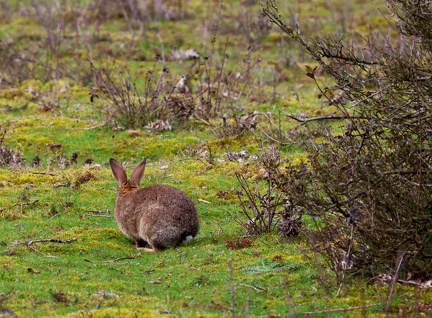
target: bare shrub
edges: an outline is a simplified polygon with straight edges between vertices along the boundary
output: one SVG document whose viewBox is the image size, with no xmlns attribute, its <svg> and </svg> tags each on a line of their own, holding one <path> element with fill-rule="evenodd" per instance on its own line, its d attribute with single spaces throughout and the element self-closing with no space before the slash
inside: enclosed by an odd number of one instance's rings
<svg viewBox="0 0 432 318">
<path fill-rule="evenodd" d="M 277 230 L 281 236 L 288 238 L 294 237 L 298 235 L 302 227 L 301 216 L 301 211 L 294 205 L 293 201 L 286 198 L 283 192 L 277 184 L 277 180 L 276 176 L 280 175 L 279 171 L 281 164 L 280 157 L 280 153 L 274 145 L 270 145 L 259 157 L 259 166 L 264 169 L 264 173 L 252 186 L 243 173 L 237 173 L 236 175 L 242 191 L 235 191 L 241 205 L 242 213 L 245 218 L 235 217 L 236 221 L 246 230 L 246 235 L 253 236 L 271 232 Z M 264 182 L 264 187 L 261 183 Z"/>
<path fill-rule="evenodd" d="M 311 247 L 325 256 L 331 267 L 342 281 L 348 270 L 373 274 L 381 271 L 390 272 L 395 282 L 398 277 L 430 277 L 432 273 L 432 234 L 429 230 L 432 226 L 432 145 L 431 104 L 432 94 L 430 80 L 432 56 L 431 18 L 428 12 L 429 1 L 406 2 L 387 1 L 395 16 L 400 38 L 393 40 L 365 39 L 363 45 L 368 50 L 362 50 L 336 36 L 306 38 L 298 33 L 297 29 L 284 24 L 274 1 L 266 1 L 263 9 L 273 22 L 304 48 L 335 81 L 335 87 L 341 91 L 340 95 L 328 94 L 317 79 L 316 68 L 309 68 L 307 76 L 314 80 L 323 97 L 338 108 L 339 116 L 318 118 L 294 118 L 299 124 L 298 130 L 286 133 L 308 154 L 308 161 L 300 175 L 289 167 L 283 170 L 277 178 L 279 188 L 315 221 L 315 227 L 309 234 Z M 299 181 L 302 189 L 299 194 Z"/>
<path fill-rule="evenodd" d="M 6 124 L 0 125 L 0 166 L 6 166 L 4 165 L 11 167 L 19 166 L 23 165 L 23 162 L 22 153 L 16 150 L 12 149 L 11 150 L 8 146 L 4 145 L 4 139 L 10 128 L 10 126 L 7 122 Z"/>
<path fill-rule="evenodd" d="M 103 97 L 107 102 L 101 109 L 105 117 L 114 119 L 117 123 L 126 128 L 132 128 L 145 127 L 153 130 L 153 123 L 164 123 L 164 126 L 171 128 L 173 124 L 183 125 L 192 118 L 199 122 L 212 127 L 212 131 L 220 137 L 233 136 L 239 136 L 256 126 L 258 112 L 245 113 L 242 104 L 251 97 L 252 93 L 259 82 L 253 78 L 255 69 L 262 59 L 252 57 L 252 52 L 248 52 L 244 58 L 244 63 L 240 63 L 235 70 L 228 70 L 228 57 L 225 46 L 221 51 L 216 53 L 216 49 L 210 51 L 211 56 L 201 57 L 197 51 L 186 60 L 181 59 L 178 63 L 190 63 L 186 74 L 178 76 L 169 72 L 164 52 L 156 54 L 153 68 L 144 74 L 144 81 L 137 82 L 136 75 L 131 74 L 127 69 L 116 70 L 116 66 L 109 68 L 98 68 L 92 63 L 94 81 L 97 91 L 93 91 L 93 96 Z M 221 54 L 224 58 L 220 61 L 214 57 Z M 209 121 L 216 118 L 220 120 L 214 124 Z"/>
<path fill-rule="evenodd" d="M 138 87 L 137 83 L 127 69 L 119 71 L 97 68 L 92 64 L 94 76 L 94 80 L 97 90 L 92 93 L 92 97 L 97 96 L 102 98 L 108 104 L 103 104 L 100 110 L 108 120 L 112 120 L 122 127 L 131 129 L 144 127 L 153 130 L 158 130 L 171 129 L 173 122 L 181 124 L 188 120 L 190 116 L 195 115 L 195 111 L 199 95 L 193 95 L 178 91 L 174 80 L 171 79 L 167 69 L 162 62 L 161 70 L 157 61 L 156 61 L 152 70 L 146 72 L 144 80 L 144 87 Z"/>
<path fill-rule="evenodd" d="M 223 138 L 231 136 L 241 136 L 245 133 L 249 132 L 255 129 L 258 123 L 258 112 L 254 111 L 246 114 L 243 113 L 237 114 L 234 112 L 231 116 L 227 113 L 222 116 L 222 121 L 221 125 L 217 126 L 212 130 L 219 138 Z"/>
</svg>

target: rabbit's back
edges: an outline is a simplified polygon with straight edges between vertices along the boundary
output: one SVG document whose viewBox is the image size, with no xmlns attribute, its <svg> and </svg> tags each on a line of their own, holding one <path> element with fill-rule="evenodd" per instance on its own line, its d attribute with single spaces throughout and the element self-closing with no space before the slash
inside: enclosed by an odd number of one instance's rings
<svg viewBox="0 0 432 318">
<path fill-rule="evenodd" d="M 145 240 L 160 249 L 176 246 L 189 237 L 195 237 L 199 230 L 199 224 L 197 212 L 191 199 L 180 190 L 167 185 L 152 185 L 143 188 L 139 188 L 123 195 L 119 194 L 116 204 L 116 211 L 115 215 L 120 228 L 123 233 L 136 240 Z"/>
</svg>

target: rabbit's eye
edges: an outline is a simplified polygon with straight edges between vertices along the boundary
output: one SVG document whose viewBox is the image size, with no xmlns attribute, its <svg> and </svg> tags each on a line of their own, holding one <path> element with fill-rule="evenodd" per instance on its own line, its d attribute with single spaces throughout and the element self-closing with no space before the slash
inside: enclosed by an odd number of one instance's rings
<svg viewBox="0 0 432 318">
<path fill-rule="evenodd" d="M 138 188 L 138 184 L 134 181 L 126 181 L 121 183 L 121 190 L 122 194 L 124 194 L 132 190 L 133 189 Z"/>
<path fill-rule="evenodd" d="M 138 185 L 136 181 L 129 181 L 129 188 L 138 188 Z"/>
</svg>

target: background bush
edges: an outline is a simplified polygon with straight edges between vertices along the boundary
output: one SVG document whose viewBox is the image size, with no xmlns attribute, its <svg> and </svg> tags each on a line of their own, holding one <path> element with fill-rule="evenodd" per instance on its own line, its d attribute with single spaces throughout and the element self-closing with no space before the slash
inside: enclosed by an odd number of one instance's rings
<svg viewBox="0 0 432 318">
<path fill-rule="evenodd" d="M 389 39 L 376 34 L 359 42 L 347 40 L 340 36 L 304 37 L 294 28 L 285 24 L 274 1 L 266 1 L 263 7 L 266 14 L 287 34 L 299 43 L 318 63 L 319 67 L 307 67 L 307 74 L 316 84 L 322 97 L 338 108 L 336 115 L 313 118 L 292 117 L 299 124 L 298 128 L 287 133 L 287 137 L 296 142 L 307 154 L 307 161 L 296 169 L 289 166 L 279 172 L 276 183 L 292 202 L 315 221 L 316 227 L 308 233 L 310 247 L 324 255 L 334 272 L 342 279 L 347 270 L 358 270 L 372 274 L 379 272 L 391 273 L 394 278 L 421 277 L 430 279 L 432 271 L 432 190 L 432 135 L 431 106 L 432 18 L 428 12 L 429 1 L 406 2 L 402 1 L 387 1 L 393 13 L 394 32 Z M 317 69 L 322 69 L 334 77 L 335 87 L 322 87 L 318 78 Z"/>
</svg>

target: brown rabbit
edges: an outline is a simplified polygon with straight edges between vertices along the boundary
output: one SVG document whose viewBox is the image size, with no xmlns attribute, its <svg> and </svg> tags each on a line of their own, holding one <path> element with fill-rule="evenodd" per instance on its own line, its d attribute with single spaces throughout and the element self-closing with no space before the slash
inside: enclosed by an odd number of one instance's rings
<svg viewBox="0 0 432 318">
<path fill-rule="evenodd" d="M 182 243 L 192 240 L 197 234 L 199 230 L 199 222 L 197 212 L 193 203 L 189 197 L 181 191 L 170 186 L 157 184 L 142 188 L 138 188 L 145 169 L 146 159 L 142 160 L 133 171 L 130 179 L 127 179 L 126 171 L 117 161 L 111 158 L 110 165 L 114 176 L 119 183 L 120 189 L 116 200 L 115 213 L 115 217 L 120 230 L 127 236 L 133 239 L 137 248 L 147 251 L 158 251 L 177 246 Z M 141 247 L 143 243 L 148 243 L 153 249 L 143 248 Z"/>
</svg>

